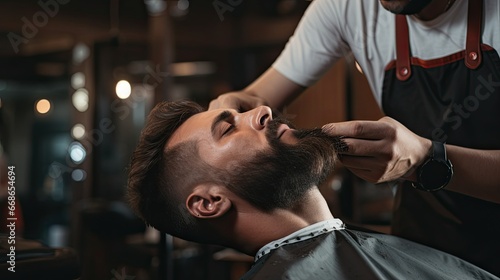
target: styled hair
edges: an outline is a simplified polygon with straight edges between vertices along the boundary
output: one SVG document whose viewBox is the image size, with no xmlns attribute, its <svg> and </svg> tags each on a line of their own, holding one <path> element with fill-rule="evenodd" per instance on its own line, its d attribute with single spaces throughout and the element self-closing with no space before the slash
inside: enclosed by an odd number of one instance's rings
<svg viewBox="0 0 500 280">
<path fill-rule="evenodd" d="M 187 101 L 179 101 L 177 102 L 162 102 L 156 105 L 150 113 L 146 124 L 142 132 L 137 146 L 132 156 L 128 171 L 127 199 L 130 206 L 135 213 L 149 225 L 159 230 L 187 240 L 199 242 L 213 243 L 216 241 L 208 239 L 210 235 L 202 234 L 206 229 L 197 218 L 192 217 L 185 206 L 182 198 L 183 187 L 199 179 L 200 175 L 193 175 L 192 171 L 195 165 L 199 165 L 198 154 L 196 142 L 192 141 L 181 143 L 166 150 L 165 145 L 177 129 L 190 117 L 203 111 L 202 107 L 195 102 Z"/>
</svg>

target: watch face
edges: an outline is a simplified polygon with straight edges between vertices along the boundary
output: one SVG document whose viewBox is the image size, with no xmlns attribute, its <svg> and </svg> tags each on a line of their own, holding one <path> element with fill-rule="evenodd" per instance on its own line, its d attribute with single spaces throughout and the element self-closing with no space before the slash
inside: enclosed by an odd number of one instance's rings
<svg viewBox="0 0 500 280">
<path fill-rule="evenodd" d="M 422 171 L 420 175 L 420 184 L 426 189 L 430 191 L 436 190 L 441 188 L 445 186 L 449 181 L 451 177 L 452 173 L 451 168 L 444 162 L 434 160 L 430 160 L 422 167 Z"/>
</svg>

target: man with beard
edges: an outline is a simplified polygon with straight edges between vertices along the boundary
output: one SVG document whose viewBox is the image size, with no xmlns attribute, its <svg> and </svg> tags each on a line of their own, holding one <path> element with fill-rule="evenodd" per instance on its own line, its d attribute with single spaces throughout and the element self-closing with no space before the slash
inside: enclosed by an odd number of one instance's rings
<svg viewBox="0 0 500 280">
<path fill-rule="evenodd" d="M 230 247 L 255 257 L 256 263 L 243 279 L 380 279 L 499 279 L 489 273 L 453 256 L 394 236 L 348 230 L 341 220 L 334 218 L 317 186 L 333 169 L 337 153 L 346 149 L 340 138 L 329 136 L 319 130 L 294 130 L 283 120 L 273 119 L 271 109 L 264 105 L 243 113 L 230 109 L 205 111 L 193 101 L 159 103 L 152 111 L 131 159 L 127 192 L 131 207 L 145 222 L 162 231 L 187 240 Z"/>
<path fill-rule="evenodd" d="M 500 109 L 500 58 L 497 52 L 500 47 L 500 0 L 313 0 L 282 53 L 270 68 L 255 81 L 241 91 L 223 94 L 211 103 L 209 109 L 232 108 L 242 111 L 265 105 L 275 108 L 283 107 L 320 78 L 340 58 L 352 54 L 361 67 L 379 106 L 387 116 L 377 121 L 354 121 L 326 124 L 322 130 L 333 136 L 343 136 L 349 150 L 342 153 L 341 161 L 352 173 L 371 183 L 390 182 L 397 186 L 392 221 L 391 233 L 453 254 L 500 276 L 500 225 L 494 217 L 500 217 Z M 317 106 L 325 106 L 324 102 L 318 99 Z"/>
</svg>

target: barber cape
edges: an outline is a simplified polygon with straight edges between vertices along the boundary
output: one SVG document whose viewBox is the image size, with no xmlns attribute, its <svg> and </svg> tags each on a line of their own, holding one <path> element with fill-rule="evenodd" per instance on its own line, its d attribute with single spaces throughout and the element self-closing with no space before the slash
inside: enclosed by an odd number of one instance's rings
<svg viewBox="0 0 500 280">
<path fill-rule="evenodd" d="M 309 226 L 281 239 L 272 242 L 263 247 L 256 255 L 256 261 L 251 269 L 240 279 L 282 279 L 305 280 L 360 279 L 364 280 L 375 279 L 465 279 L 500 279 L 492 274 L 452 255 L 394 236 L 383 234 L 346 229 L 340 220 L 334 219 Z"/>
</svg>

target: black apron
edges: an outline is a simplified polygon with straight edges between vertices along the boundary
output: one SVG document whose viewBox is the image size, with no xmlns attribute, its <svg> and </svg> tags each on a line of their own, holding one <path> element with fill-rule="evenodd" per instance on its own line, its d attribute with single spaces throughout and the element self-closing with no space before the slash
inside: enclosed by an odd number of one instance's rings
<svg viewBox="0 0 500 280">
<path fill-rule="evenodd" d="M 383 87 L 382 104 L 384 112 L 389 116 L 397 120 L 417 134 L 426 138 L 455 145 L 477 149 L 500 149 L 500 59 L 496 51 L 491 47 L 481 43 L 481 31 L 483 8 L 483 0 L 472 0 L 469 5 L 466 50 L 439 59 L 423 60 L 410 56 L 409 35 L 406 17 L 402 15 L 396 15 L 396 37 L 397 59 L 387 65 Z M 500 204 L 493 203 L 452 192 L 445 189 L 434 193 L 428 193 L 414 189 L 410 183 L 406 182 L 398 186 L 395 203 L 392 229 L 393 234 L 448 252 L 500 276 Z"/>
</svg>

